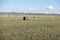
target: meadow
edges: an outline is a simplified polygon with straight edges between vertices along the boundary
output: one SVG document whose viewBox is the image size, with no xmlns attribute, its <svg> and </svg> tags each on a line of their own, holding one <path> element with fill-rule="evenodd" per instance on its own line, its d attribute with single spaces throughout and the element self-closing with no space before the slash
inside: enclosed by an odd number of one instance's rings
<svg viewBox="0 0 60 40">
<path fill-rule="evenodd" d="M 28 18 L 27 20 L 23 20 L 24 15 L 20 15 L 20 16 L 7 16 L 5 15 L 5 16 L 0 16 L 0 40 L 60 40 L 60 16 L 36 16 L 36 15 L 35 16 L 29 15 L 27 16 Z M 26 15 L 25 15 L 26 16 Z"/>
</svg>

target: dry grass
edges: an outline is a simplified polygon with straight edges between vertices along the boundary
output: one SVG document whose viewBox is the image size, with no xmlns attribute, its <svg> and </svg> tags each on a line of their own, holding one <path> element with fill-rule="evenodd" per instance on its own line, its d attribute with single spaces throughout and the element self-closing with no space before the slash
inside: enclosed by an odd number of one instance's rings
<svg viewBox="0 0 60 40">
<path fill-rule="evenodd" d="M 60 16 L 28 16 L 28 20 L 23 21 L 25 20 L 23 20 L 23 16 L 0 16 L 0 40 L 60 40 Z"/>
</svg>

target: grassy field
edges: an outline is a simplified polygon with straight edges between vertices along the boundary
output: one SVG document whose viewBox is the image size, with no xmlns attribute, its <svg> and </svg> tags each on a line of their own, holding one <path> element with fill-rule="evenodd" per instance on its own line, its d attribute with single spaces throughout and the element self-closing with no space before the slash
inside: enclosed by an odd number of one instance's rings
<svg viewBox="0 0 60 40">
<path fill-rule="evenodd" d="M 60 40 L 60 16 L 28 16 L 28 20 L 23 21 L 25 20 L 23 20 L 23 16 L 19 15 L 21 16 L 0 16 L 0 40 Z"/>
</svg>

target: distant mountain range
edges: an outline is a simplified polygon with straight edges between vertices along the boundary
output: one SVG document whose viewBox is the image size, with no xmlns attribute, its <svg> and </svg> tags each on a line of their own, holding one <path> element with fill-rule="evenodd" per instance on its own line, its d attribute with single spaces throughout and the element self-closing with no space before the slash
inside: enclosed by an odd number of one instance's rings
<svg viewBox="0 0 60 40">
<path fill-rule="evenodd" d="M 60 17 L 60 14 L 54 13 L 25 13 L 13 12 L 0 12 L 0 15 L 59 15 Z"/>
</svg>

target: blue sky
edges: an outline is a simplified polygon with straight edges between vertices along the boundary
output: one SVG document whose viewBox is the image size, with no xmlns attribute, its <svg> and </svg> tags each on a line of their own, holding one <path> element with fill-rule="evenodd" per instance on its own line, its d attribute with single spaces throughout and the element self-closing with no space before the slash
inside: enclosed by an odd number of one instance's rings
<svg viewBox="0 0 60 40">
<path fill-rule="evenodd" d="M 60 0 L 0 0 L 0 12 L 38 12 L 43 13 L 41 12 L 46 13 L 60 13 Z"/>
</svg>

